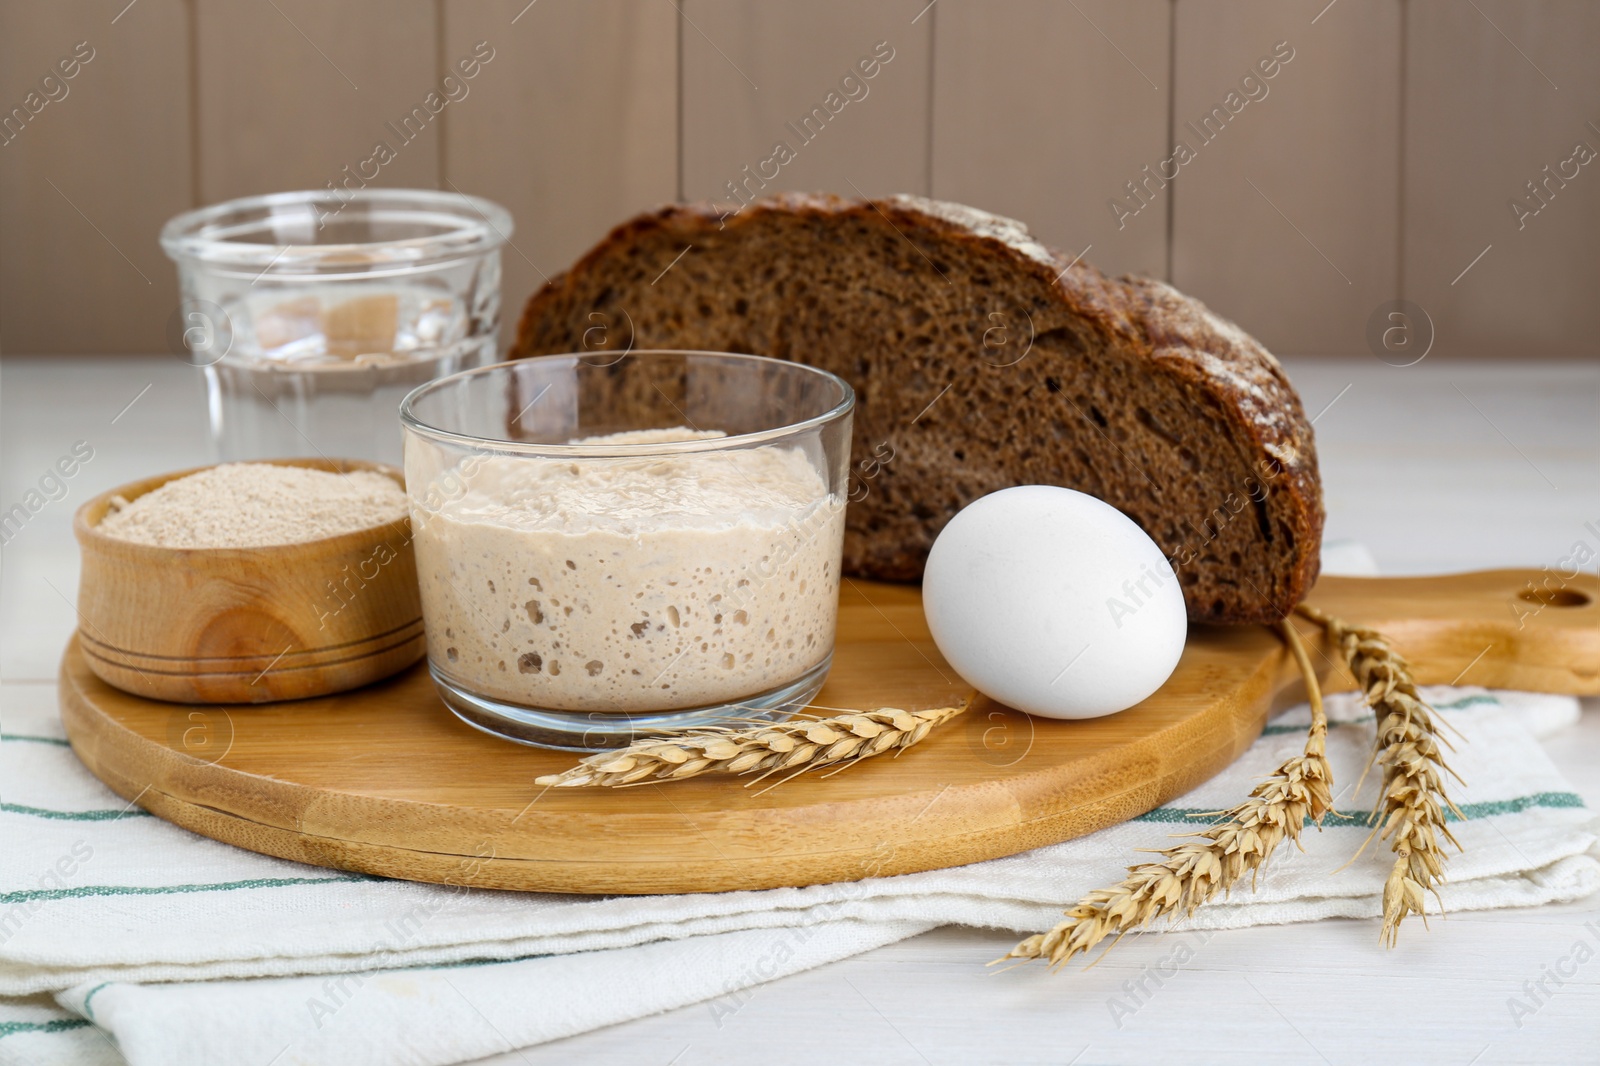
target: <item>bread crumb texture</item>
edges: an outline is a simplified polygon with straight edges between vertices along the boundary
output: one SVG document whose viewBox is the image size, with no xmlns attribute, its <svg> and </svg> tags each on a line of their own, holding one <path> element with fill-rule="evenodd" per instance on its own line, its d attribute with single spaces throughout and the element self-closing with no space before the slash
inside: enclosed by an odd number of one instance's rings
<svg viewBox="0 0 1600 1066">
<path fill-rule="evenodd" d="M 408 503 L 403 489 L 393 479 L 375 471 L 356 471 L 340 474 L 310 468 L 259 463 L 230 463 L 213 467 L 173 480 L 128 502 L 118 497 L 97 527 L 100 532 L 118 539 L 167 548 L 248 548 L 308 542 L 390 523 L 407 515 Z"/>
</svg>

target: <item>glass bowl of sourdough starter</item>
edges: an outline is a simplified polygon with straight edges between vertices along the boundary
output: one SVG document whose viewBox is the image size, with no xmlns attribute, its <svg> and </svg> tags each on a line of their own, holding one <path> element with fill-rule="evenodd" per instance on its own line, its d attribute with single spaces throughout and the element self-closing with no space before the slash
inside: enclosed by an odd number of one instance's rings
<svg viewBox="0 0 1600 1066">
<path fill-rule="evenodd" d="M 728 352 L 642 351 L 541 356 L 467 371 L 421 386 L 404 399 L 405 465 L 431 672 L 446 705 L 477 728 L 522 742 L 574 750 L 622 746 L 641 735 L 690 726 L 781 719 L 806 704 L 820 688 L 830 665 L 835 635 L 854 393 L 832 373 L 782 360 Z"/>
</svg>

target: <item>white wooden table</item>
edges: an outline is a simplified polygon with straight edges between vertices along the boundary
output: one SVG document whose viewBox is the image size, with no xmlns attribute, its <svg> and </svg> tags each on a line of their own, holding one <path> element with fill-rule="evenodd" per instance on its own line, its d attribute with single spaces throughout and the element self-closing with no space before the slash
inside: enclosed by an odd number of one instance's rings
<svg viewBox="0 0 1600 1066">
<path fill-rule="evenodd" d="M 982 967 L 1014 942 L 1011 934 L 948 928 L 756 989 L 733 1015 L 700 1005 L 496 1058 L 493 1063 L 971 1063 L 1286 1062 L 1487 1064 L 1600 1062 L 1600 955 L 1583 965 L 1518 1027 L 1507 1003 L 1583 940 L 1600 945 L 1600 897 L 1572 905 L 1453 915 L 1426 931 L 1408 925 L 1397 951 L 1380 949 L 1374 922 L 1336 921 L 1218 933 L 1133 1016 L 1114 1022 L 1107 1001 L 1165 951 L 1158 936 L 1126 942 L 1094 969 L 1050 975 L 1035 967 L 994 977 Z M 1328 537 L 1364 541 L 1386 573 L 1430 573 L 1510 565 L 1551 566 L 1600 523 L 1600 364 L 1424 363 L 1400 370 L 1363 357 L 1285 360 L 1315 422 L 1329 513 Z M 199 373 L 166 357 L 9 359 L 0 364 L 0 508 L 9 508 L 78 440 L 93 446 L 94 458 L 0 551 L 0 697 L 20 686 L 52 685 L 59 652 L 74 626 L 77 556 L 69 521 L 76 504 L 107 487 L 151 473 L 211 461 Z M 1550 753 L 1591 807 L 1600 808 L 1600 702 L 1589 700 L 1581 725 L 1549 741 Z"/>
</svg>

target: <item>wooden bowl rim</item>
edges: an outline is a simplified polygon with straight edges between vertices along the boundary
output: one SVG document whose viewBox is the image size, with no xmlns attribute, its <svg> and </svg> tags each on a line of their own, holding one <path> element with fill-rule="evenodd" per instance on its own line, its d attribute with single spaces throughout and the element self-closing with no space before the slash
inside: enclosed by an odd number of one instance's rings
<svg viewBox="0 0 1600 1066">
<path fill-rule="evenodd" d="M 409 541 L 410 513 L 389 522 L 313 540 L 243 547 L 168 547 L 122 539 L 101 532 L 98 527 L 110 507 L 111 498 L 120 495 L 129 502 L 172 481 L 228 463 L 214 463 L 147 477 L 104 491 L 82 504 L 74 513 L 73 532 L 81 547 L 119 555 L 141 561 L 180 559 L 223 563 L 311 553 L 324 554 L 388 541 L 393 533 L 403 534 Z M 384 462 L 356 459 L 278 458 L 241 461 L 245 463 L 312 468 L 335 473 L 363 470 L 375 471 L 393 479 L 405 491 L 404 472 Z"/>
</svg>

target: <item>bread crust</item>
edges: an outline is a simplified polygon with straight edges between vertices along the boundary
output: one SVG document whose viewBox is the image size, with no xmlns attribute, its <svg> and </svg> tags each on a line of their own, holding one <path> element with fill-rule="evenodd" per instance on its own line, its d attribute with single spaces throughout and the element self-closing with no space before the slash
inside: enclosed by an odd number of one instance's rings
<svg viewBox="0 0 1600 1066">
<path fill-rule="evenodd" d="M 1220 614 L 1190 611 L 1198 621 L 1271 622 L 1284 617 L 1307 593 L 1317 578 L 1324 515 L 1313 433 L 1299 399 L 1275 357 L 1245 331 L 1162 282 L 1140 277 L 1107 278 L 1090 265 L 1041 245 L 1020 223 L 963 206 L 904 196 L 862 200 L 823 194 L 784 193 L 739 207 L 708 202 L 665 205 L 622 223 L 566 271 L 550 278 L 526 303 L 511 356 L 515 358 L 553 349 L 540 341 L 539 327 L 553 309 L 567 306 L 591 271 L 621 249 L 659 231 L 690 244 L 722 230 L 735 234 L 773 214 L 820 220 L 885 222 L 902 232 L 929 236 L 973 252 L 997 257 L 1047 288 L 1069 314 L 1117 348 L 1178 379 L 1266 468 L 1272 494 L 1285 494 L 1281 513 L 1294 546 L 1291 570 L 1273 589 L 1255 589 Z M 914 577 L 920 568 L 920 556 L 904 572 L 874 576 Z"/>
</svg>

